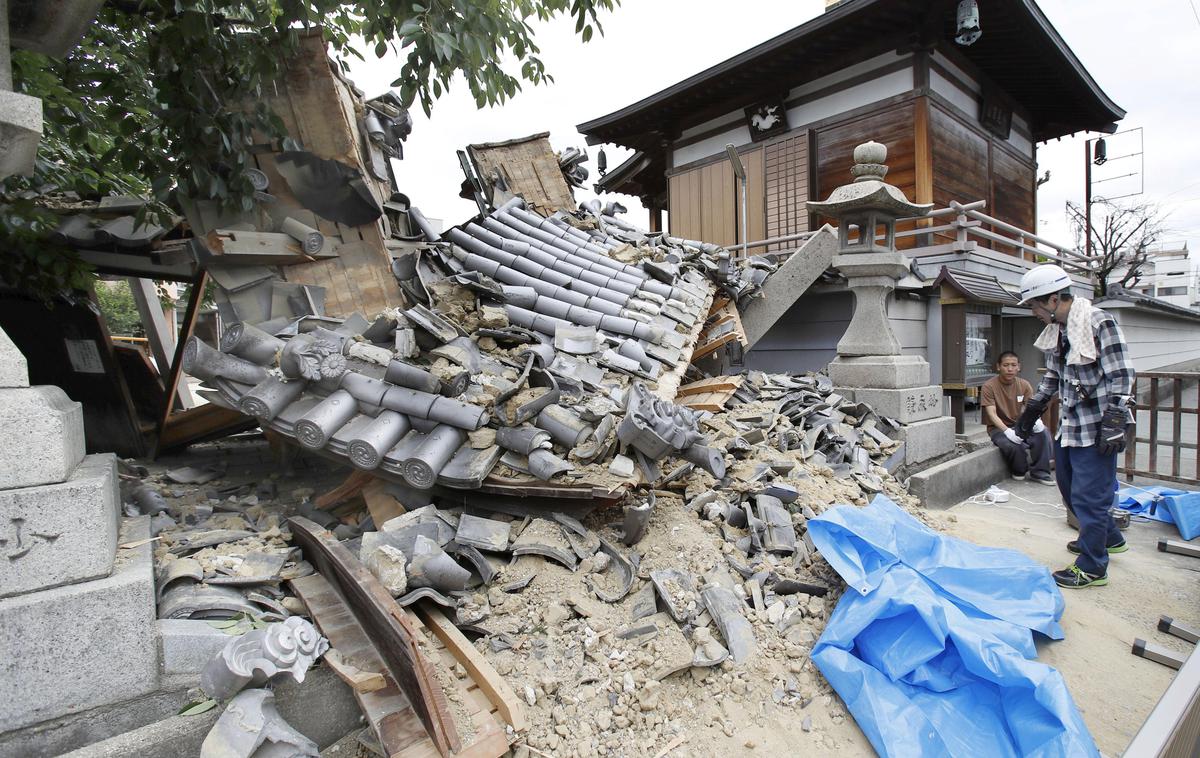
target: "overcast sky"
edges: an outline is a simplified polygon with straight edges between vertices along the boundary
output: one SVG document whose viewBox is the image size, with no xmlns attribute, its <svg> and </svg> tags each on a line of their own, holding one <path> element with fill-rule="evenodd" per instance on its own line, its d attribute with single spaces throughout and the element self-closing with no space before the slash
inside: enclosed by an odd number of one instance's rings
<svg viewBox="0 0 1200 758">
<path fill-rule="evenodd" d="M 435 103 L 430 119 L 416 107 L 413 132 L 405 144 L 405 159 L 395 165 L 400 188 L 429 216 L 442 219 L 448 227 L 475 214 L 474 204 L 456 197 L 463 177 L 454 152 L 468 144 L 504 140 L 549 130 L 554 149 L 585 145 L 575 125 L 624 107 L 823 13 L 824 0 L 742 0 L 736 4 L 736 21 L 725 21 L 731 4 L 706 0 L 624 0 L 623 5 L 603 19 L 605 34 L 584 45 L 573 34 L 573 25 L 565 20 L 535 25 L 537 43 L 555 84 L 527 88 L 501 107 L 477 111 L 462 81 Z M 1160 203 L 1169 214 L 1167 241 L 1188 241 L 1190 250 L 1200 249 L 1200 162 L 1196 145 L 1200 114 L 1200 18 L 1191 0 L 1039 0 L 1043 10 L 1105 92 L 1128 113 L 1120 128 L 1144 130 L 1109 139 L 1109 158 L 1143 150 L 1145 158 L 1122 158 L 1095 170 L 1093 181 L 1132 173 L 1140 175 L 1094 183 L 1094 193 L 1100 196 L 1136 191 L 1144 181 L 1144 199 Z M 1071 244 L 1064 209 L 1065 200 L 1083 201 L 1083 135 L 1038 145 L 1039 175 L 1050 169 L 1051 176 L 1038 195 L 1039 232 L 1057 243 Z M 370 97 L 383 92 L 399 72 L 400 64 L 391 57 L 352 63 L 352 78 Z M 631 220 L 644 227 L 648 220 L 637 202 L 625 196 L 612 196 L 631 208 Z M 627 157 L 626 150 L 607 147 L 610 169 Z M 588 167 L 594 182 L 596 147 L 590 147 Z M 987 35 L 986 3 L 980 20 Z M 579 201 L 594 194 L 576 190 Z"/>
</svg>

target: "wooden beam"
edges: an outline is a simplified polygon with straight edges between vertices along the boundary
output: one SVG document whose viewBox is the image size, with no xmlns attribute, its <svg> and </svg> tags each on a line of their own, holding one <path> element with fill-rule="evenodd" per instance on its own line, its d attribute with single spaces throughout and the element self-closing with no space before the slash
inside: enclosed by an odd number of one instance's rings
<svg viewBox="0 0 1200 758">
<path fill-rule="evenodd" d="M 165 396 L 163 406 L 163 414 L 158 425 L 158 436 L 160 441 L 156 448 L 155 457 L 162 446 L 161 441 L 165 435 L 167 425 L 175 406 L 176 396 L 185 401 L 180 404 L 185 409 L 190 409 L 195 405 L 191 402 L 190 393 L 186 388 L 181 392 L 178 387 L 182 370 L 182 356 L 187 341 L 192 334 L 209 279 L 207 271 L 202 270 L 193 284 L 178 337 L 174 344 L 174 354 L 168 372 L 164 373 L 160 365 L 159 372 L 164 379 Z"/>
<path fill-rule="evenodd" d="M 157 371 L 167 385 L 166 379 L 173 371 L 176 342 L 172 327 L 168 325 L 153 281 L 143 278 L 128 278 L 128 282 L 153 355 Z M 190 397 L 179 396 L 180 407 L 185 409 L 193 406 Z"/>
<path fill-rule="evenodd" d="M 505 681 L 459 630 L 437 609 L 422 601 L 416 608 L 419 616 L 426 626 L 443 644 L 454 657 L 462 665 L 500 713 L 507 723 L 519 732 L 528 729 L 528 722 L 516 694 Z"/>
</svg>

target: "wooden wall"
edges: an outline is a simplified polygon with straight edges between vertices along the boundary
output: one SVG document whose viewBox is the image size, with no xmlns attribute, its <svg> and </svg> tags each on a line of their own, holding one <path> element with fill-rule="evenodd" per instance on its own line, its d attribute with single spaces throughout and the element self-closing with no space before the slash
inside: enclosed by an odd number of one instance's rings
<svg viewBox="0 0 1200 758">
<path fill-rule="evenodd" d="M 816 156 L 814 199 L 826 199 L 832 190 L 853 180 L 850 169 L 854 164 L 853 151 L 857 145 L 872 140 L 886 145 L 888 171 L 886 181 L 898 187 L 910 200 L 916 198 L 916 143 L 914 129 L 915 101 L 909 100 L 815 129 L 813 142 Z M 912 247 L 913 239 L 899 240 L 898 248 Z M 818 219 L 816 224 L 827 223 L 837 224 L 833 220 Z M 911 228 L 911 224 L 897 226 L 898 230 Z"/>
<path fill-rule="evenodd" d="M 766 228 L 765 238 L 772 238 L 809 231 L 809 215 L 804 204 L 809 198 L 809 132 L 799 131 L 767 144 L 764 150 L 766 178 L 765 188 Z M 767 250 L 780 250 L 794 248 L 794 244 L 785 243 L 772 246 Z"/>
<path fill-rule="evenodd" d="M 728 159 L 718 161 L 669 177 L 670 206 L 669 211 L 670 234 L 676 236 L 724 245 L 736 244 L 735 198 L 736 179 Z"/>
<path fill-rule="evenodd" d="M 933 201 L 937 207 L 945 207 L 952 201 L 969 202 L 981 199 L 988 201 L 984 213 L 1023 229 L 1036 232 L 1036 181 L 1034 164 L 1017 154 L 1000 140 L 951 112 L 939 103 L 930 103 L 930 132 L 933 166 Z M 1017 252 L 1013 247 L 980 242 L 981 246 L 1012 254 Z"/>
<path fill-rule="evenodd" d="M 270 178 L 270 192 L 284 213 L 314 227 L 339 244 L 336 258 L 283 268 L 286 281 L 326 287 L 326 314 L 342 318 L 356 312 L 370 318 L 386 307 L 401 305 L 402 297 L 391 271 L 384 240 L 389 236 L 385 218 L 355 228 L 332 222 L 302 208 L 275 167 L 275 152 L 259 152 L 255 164 Z M 334 74 L 324 41 L 317 33 L 302 38 L 300 50 L 289 63 L 285 78 L 275 86 L 269 105 L 282 120 L 287 133 L 320 158 L 336 160 L 359 170 L 377 202 L 383 203 L 391 192 L 386 183 L 369 176 L 358 125 L 362 106 L 349 84 Z"/>
</svg>

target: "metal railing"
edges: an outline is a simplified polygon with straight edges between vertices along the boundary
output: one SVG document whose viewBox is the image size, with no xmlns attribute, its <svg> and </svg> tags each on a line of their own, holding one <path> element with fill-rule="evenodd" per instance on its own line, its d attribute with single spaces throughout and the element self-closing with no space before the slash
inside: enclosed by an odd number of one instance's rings
<svg viewBox="0 0 1200 758">
<path fill-rule="evenodd" d="M 1126 449 L 1124 463 L 1119 469 L 1129 482 L 1136 476 L 1183 484 L 1200 484 L 1200 416 L 1200 398 L 1185 402 L 1184 393 L 1195 389 L 1200 381 L 1200 372 L 1141 372 L 1136 375 L 1133 391 L 1136 403 L 1135 421 L 1131 440 Z M 1185 441 L 1183 419 L 1185 415 L 1195 419 L 1196 437 Z M 1168 437 L 1163 439 L 1159 415 L 1169 412 Z M 1188 457 L 1192 459 L 1191 476 L 1184 475 L 1184 451 L 1190 451 Z M 1160 448 L 1167 448 L 1169 455 L 1169 467 L 1160 458 Z M 1147 453 L 1144 467 L 1139 465 L 1138 458 L 1144 448 Z M 1145 412 L 1146 429 L 1141 429 L 1139 416 Z M 1144 400 L 1139 392 L 1139 388 L 1146 390 L 1148 382 L 1148 389 Z M 1159 383 L 1169 383 L 1169 389 Z"/>
</svg>

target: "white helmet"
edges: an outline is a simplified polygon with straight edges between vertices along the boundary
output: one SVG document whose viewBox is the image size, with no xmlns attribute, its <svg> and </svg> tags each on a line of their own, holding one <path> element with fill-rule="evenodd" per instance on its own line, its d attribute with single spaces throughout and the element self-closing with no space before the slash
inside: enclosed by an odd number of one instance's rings
<svg viewBox="0 0 1200 758">
<path fill-rule="evenodd" d="M 1024 305 L 1031 299 L 1050 295 L 1069 289 L 1072 284 L 1070 277 L 1061 267 L 1051 264 L 1043 264 L 1033 268 L 1023 275 L 1020 284 L 1020 304 Z"/>
</svg>

